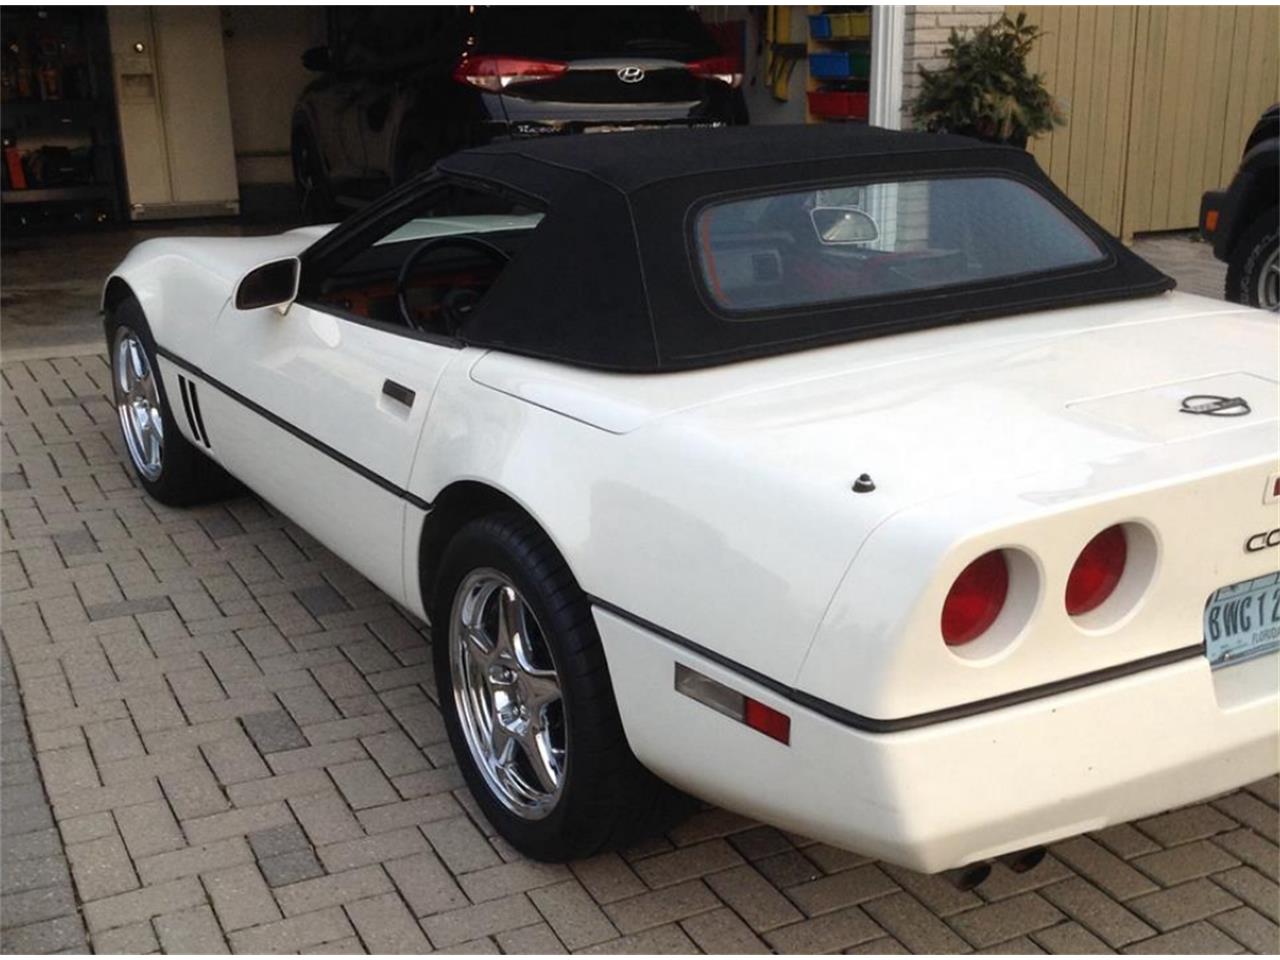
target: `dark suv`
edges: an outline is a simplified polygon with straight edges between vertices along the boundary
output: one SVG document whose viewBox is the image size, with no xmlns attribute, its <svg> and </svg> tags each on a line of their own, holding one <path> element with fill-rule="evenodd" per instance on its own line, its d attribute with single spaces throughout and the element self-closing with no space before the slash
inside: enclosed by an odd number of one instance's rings
<svg viewBox="0 0 1280 960">
<path fill-rule="evenodd" d="M 314 219 L 333 216 L 338 206 L 358 205 L 458 149 L 502 139 L 671 125 L 721 125 L 746 122 L 739 58 L 724 54 L 695 12 L 685 7 L 403 7 L 329 8 L 329 45 L 306 51 L 303 65 L 322 74 L 305 89 L 295 109 L 292 136 L 295 179 L 304 213 Z"/>
<path fill-rule="evenodd" d="M 1201 197 L 1200 230 L 1203 237 L 1212 242 L 1215 256 L 1228 264 L 1225 297 L 1231 301 L 1272 310 L 1280 310 L 1280 151 L 1280 104 L 1274 104 L 1263 113 L 1246 142 L 1240 166 L 1227 191 L 1209 191 Z"/>
</svg>

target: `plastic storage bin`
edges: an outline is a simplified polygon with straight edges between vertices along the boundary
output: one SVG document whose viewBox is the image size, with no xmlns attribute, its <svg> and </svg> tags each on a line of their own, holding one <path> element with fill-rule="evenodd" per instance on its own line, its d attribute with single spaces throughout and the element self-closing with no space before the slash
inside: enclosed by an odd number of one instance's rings
<svg viewBox="0 0 1280 960">
<path fill-rule="evenodd" d="M 835 13 L 827 15 L 829 31 L 828 38 L 833 39 L 869 39 L 871 30 L 871 13 Z"/>
<path fill-rule="evenodd" d="M 814 39 L 823 40 L 832 38 L 832 28 L 829 16 L 825 14 L 818 14 L 808 16 L 810 36 Z"/>
<path fill-rule="evenodd" d="M 869 75 L 870 61 L 870 54 L 866 52 L 850 51 L 812 53 L 808 59 L 810 75 L 817 78 L 834 79 L 843 79 L 851 77 L 864 77 Z"/>
<path fill-rule="evenodd" d="M 865 92 L 829 90 L 808 91 L 808 104 L 810 113 L 817 117 L 837 119 L 867 120 L 869 113 L 869 94 Z"/>
</svg>

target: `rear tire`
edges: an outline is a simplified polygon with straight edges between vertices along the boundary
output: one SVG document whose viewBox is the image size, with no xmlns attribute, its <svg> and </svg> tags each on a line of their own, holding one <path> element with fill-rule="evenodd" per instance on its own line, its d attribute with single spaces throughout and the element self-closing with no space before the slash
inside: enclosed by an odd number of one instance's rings
<svg viewBox="0 0 1280 960">
<path fill-rule="evenodd" d="M 220 498 L 236 491 L 235 480 L 180 433 L 157 365 L 155 344 L 140 303 L 130 296 L 109 311 L 105 327 L 112 375 L 112 403 L 116 409 L 133 475 L 145 491 L 156 500 L 169 506 L 188 506 Z"/>
<path fill-rule="evenodd" d="M 1233 302 L 1274 311 L 1280 309 L 1280 208 L 1272 207 L 1250 225 L 1236 243 L 1229 261 L 1225 292 L 1226 299 Z"/>
<path fill-rule="evenodd" d="M 602 646 L 587 599 L 551 542 L 531 520 L 514 512 L 472 520 L 455 535 L 445 550 L 435 588 L 432 614 L 434 663 L 439 702 L 452 746 L 469 788 L 487 819 L 514 848 L 536 860 L 563 861 L 592 855 L 667 828 L 692 808 L 689 799 L 654 776 L 631 753 L 621 723 Z M 507 622 L 523 624 L 514 643 L 515 656 L 498 653 L 502 609 L 517 610 Z M 529 745 L 509 747 L 505 766 L 493 744 L 518 737 L 523 716 Z M 535 693 L 557 686 L 556 700 Z M 541 781 L 537 774 L 539 756 L 552 759 L 543 765 Z M 479 667 L 470 657 L 478 649 L 484 653 Z"/>
</svg>

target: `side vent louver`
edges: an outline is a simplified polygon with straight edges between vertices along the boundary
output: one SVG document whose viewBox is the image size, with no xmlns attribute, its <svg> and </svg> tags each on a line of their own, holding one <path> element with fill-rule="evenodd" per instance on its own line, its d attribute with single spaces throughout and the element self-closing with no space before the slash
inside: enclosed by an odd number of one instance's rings
<svg viewBox="0 0 1280 960">
<path fill-rule="evenodd" d="M 200 411 L 196 384 L 179 374 L 180 389 L 182 394 L 183 405 L 191 432 L 197 441 L 202 443 L 207 448 L 212 448 L 209 439 Z"/>
</svg>

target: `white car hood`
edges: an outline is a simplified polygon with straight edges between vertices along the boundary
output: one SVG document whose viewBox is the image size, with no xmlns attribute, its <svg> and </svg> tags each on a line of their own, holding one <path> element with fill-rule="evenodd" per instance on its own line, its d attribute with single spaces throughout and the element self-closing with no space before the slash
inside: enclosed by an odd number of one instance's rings
<svg viewBox="0 0 1280 960">
<path fill-rule="evenodd" d="M 1278 417 L 1277 317 L 1201 298 L 1173 293 L 1136 301 L 1026 315 L 883 338 L 688 373 L 660 375 L 605 375 L 491 352 L 471 370 L 475 381 L 614 433 L 671 429 L 750 449 L 754 462 L 802 473 L 808 482 L 849 484 L 862 473 L 871 474 L 885 506 L 898 507 L 986 481 L 1040 473 L 1071 464 L 1112 462 L 1143 448 L 1202 437 L 1215 432 L 1255 428 Z M 1193 394 L 1244 395 L 1253 408 L 1249 416 L 1221 417 L 1182 413 L 1181 399 Z"/>
</svg>

